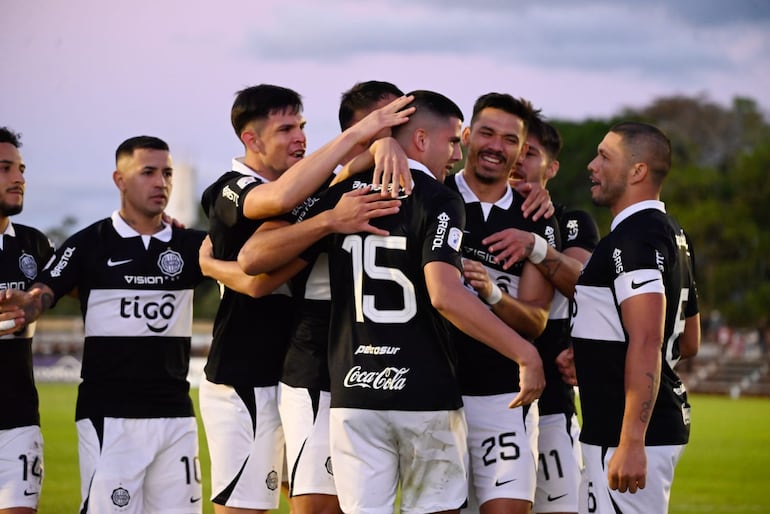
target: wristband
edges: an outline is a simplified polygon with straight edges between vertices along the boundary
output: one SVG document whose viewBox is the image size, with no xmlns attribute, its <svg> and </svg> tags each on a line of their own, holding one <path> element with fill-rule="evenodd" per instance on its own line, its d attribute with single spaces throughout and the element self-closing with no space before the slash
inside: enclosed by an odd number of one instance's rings
<svg viewBox="0 0 770 514">
<path fill-rule="evenodd" d="M 492 283 L 492 288 L 490 294 L 485 298 L 485 302 L 490 305 L 494 305 L 498 303 L 502 300 L 502 292 L 500 288 L 494 283 Z"/>
<path fill-rule="evenodd" d="M 531 263 L 537 264 L 542 262 L 546 257 L 548 248 L 548 244 L 544 238 L 537 234 L 533 233 L 534 239 L 534 244 L 531 252 L 528 258 Z"/>
</svg>

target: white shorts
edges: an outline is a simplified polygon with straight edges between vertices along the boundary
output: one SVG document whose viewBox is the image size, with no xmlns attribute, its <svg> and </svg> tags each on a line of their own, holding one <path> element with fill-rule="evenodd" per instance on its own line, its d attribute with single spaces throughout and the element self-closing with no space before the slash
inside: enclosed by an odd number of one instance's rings
<svg viewBox="0 0 770 514">
<path fill-rule="evenodd" d="M 198 448 L 197 424 L 194 417 L 176 418 L 102 418 L 103 428 L 99 429 L 94 423 L 100 420 L 82 419 L 77 424 L 82 502 L 80 511 L 91 514 L 110 513 L 148 514 L 152 513 L 199 514 L 202 509 L 202 495 Z"/>
<path fill-rule="evenodd" d="M 199 386 L 199 404 L 208 444 L 211 461 L 212 503 L 231 507 L 264 510 L 277 509 L 280 501 L 280 489 L 284 459 L 284 438 L 277 407 L 277 386 L 262 387 L 237 390 L 231 386 L 212 383 L 204 379 Z"/>
<path fill-rule="evenodd" d="M 647 464 L 646 484 L 644 489 L 638 489 L 636 493 L 621 493 L 616 490 L 610 490 L 608 483 L 607 466 L 616 449 L 581 443 L 585 466 L 581 486 L 581 495 L 579 507 L 580 514 L 622 512 L 626 514 L 664 514 L 668 512 L 668 508 L 675 467 L 684 450 L 684 445 L 646 446 Z"/>
<path fill-rule="evenodd" d="M 290 496 L 309 494 L 319 494 L 336 495 L 329 438 L 329 409 L 330 395 L 329 391 L 311 390 L 304 388 L 295 388 L 283 383 L 279 383 L 278 396 L 278 407 L 286 441 L 286 457 L 289 474 Z"/>
<path fill-rule="evenodd" d="M 330 426 L 332 457 L 337 474 L 336 480 L 341 509 L 347 514 L 391 514 L 394 510 L 397 487 L 401 484 L 401 500 L 400 511 L 404 514 L 435 512 L 458 509 L 467 499 L 467 466 L 466 425 L 463 410 L 447 411 L 381 411 L 360 409 L 332 408 L 330 412 Z"/>
<path fill-rule="evenodd" d="M 470 455 L 470 473 L 476 504 L 481 505 L 492 499 L 518 499 L 533 502 L 536 484 L 538 424 L 538 413 L 537 402 L 532 403 L 527 409 L 520 407 L 513 409 L 507 408 L 513 396 L 511 393 L 488 396 L 462 396 L 468 425 L 468 447 Z"/>
<path fill-rule="evenodd" d="M 538 513 L 561 512 L 578 512 L 578 493 L 583 465 L 582 455 L 578 438 L 580 431 L 576 414 L 569 417 L 564 414 L 540 415 L 539 422 L 539 435 L 538 439 L 539 457 L 537 476 L 537 486 L 533 511 Z"/>
<path fill-rule="evenodd" d="M 0 509 L 8 509 L 14 507 L 22 507 L 37 509 L 39 501 L 43 477 L 43 441 L 40 426 L 27 426 L 16 428 L 0 430 Z"/>
</svg>

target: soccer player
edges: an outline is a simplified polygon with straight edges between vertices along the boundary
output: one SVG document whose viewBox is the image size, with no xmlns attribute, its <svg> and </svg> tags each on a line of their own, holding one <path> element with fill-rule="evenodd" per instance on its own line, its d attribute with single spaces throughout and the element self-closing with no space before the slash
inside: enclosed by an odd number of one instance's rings
<svg viewBox="0 0 770 514">
<path fill-rule="evenodd" d="M 507 177 L 526 147 L 527 129 L 534 112 L 530 103 L 507 94 L 489 93 L 479 97 L 474 105 L 470 126 L 463 130 L 462 137 L 467 153 L 465 168 L 447 179 L 447 185 L 458 192 L 464 200 L 466 223 L 462 248 L 466 280 L 490 306 L 492 311 L 518 332 L 532 340 L 544 330 L 554 289 L 531 262 L 523 261 L 504 270 L 481 242 L 485 237 L 510 227 L 534 232 L 554 246 L 559 244 L 558 228 L 553 218 L 534 221 L 524 217 L 521 207 L 525 199 L 510 187 Z M 509 397 L 519 391 L 518 364 L 460 330 L 452 330 L 459 357 L 458 373 L 468 425 L 468 444 L 470 455 L 470 479 L 481 514 L 499 512 L 528 513 L 534 498 L 537 466 L 537 403 L 513 409 L 508 408 Z"/>
<path fill-rule="evenodd" d="M 187 379 L 191 342 L 193 289 L 202 279 L 196 256 L 205 232 L 173 227 L 162 220 L 172 187 L 173 166 L 167 143 L 155 137 L 140 136 L 127 139 L 117 149 L 113 180 L 120 192 L 120 207 L 110 217 L 97 222 L 71 236 L 56 253 L 28 294 L 14 296 L 25 309 L 27 322 L 32 321 L 64 295 L 76 291 L 83 311 L 85 336 L 81 376 L 76 409 L 82 500 L 81 513 L 201 512 L 201 487 L 199 470 L 197 428 Z"/>
<path fill-rule="evenodd" d="M 43 478 L 43 444 L 38 407 L 38 396 L 33 377 L 31 344 L 35 329 L 34 322 L 23 326 L 22 313 L 11 310 L 1 315 L 4 322 L 10 320 L 12 333 L 0 338 L 0 421 L 0 512 L 31 514 L 37 510 Z M 25 164 L 20 151 L 20 136 L 6 127 L 0 127 L 0 293 L 10 289 L 28 290 L 54 252 L 48 237 L 35 228 L 12 223 L 11 217 L 22 212 L 25 189 Z"/>
<path fill-rule="evenodd" d="M 580 391 L 583 424 L 580 438 L 586 467 L 583 479 L 587 493 L 580 512 L 666 513 L 675 467 L 689 438 L 690 412 L 686 391 L 674 368 L 681 355 L 680 348 L 699 344 L 697 296 L 693 274 L 693 253 L 688 237 L 659 200 L 663 182 L 669 171 L 672 152 L 668 138 L 656 127 L 643 123 L 625 122 L 614 125 L 598 146 L 597 155 L 588 166 L 591 177 L 591 196 L 594 203 L 609 208 L 614 217 L 609 234 L 601 239 L 575 285 L 572 334 L 575 364 Z"/>
<path fill-rule="evenodd" d="M 212 498 L 216 512 L 260 512 L 279 507 L 278 491 L 283 463 L 284 436 L 277 407 L 277 386 L 288 341 L 292 310 L 290 293 L 286 285 L 258 298 L 247 295 L 226 283 L 214 325 L 213 340 L 200 389 L 201 410 L 212 460 Z M 245 150 L 245 157 L 233 160 L 232 169 L 207 188 L 202 197 L 202 205 L 208 216 L 214 258 L 235 261 L 243 243 L 265 220 L 288 211 L 304 200 L 329 178 L 340 159 L 360 142 L 366 142 L 383 129 L 405 121 L 411 109 L 402 110 L 410 99 L 402 98 L 373 113 L 306 158 L 301 98 L 295 91 L 278 86 L 264 84 L 244 89 L 238 93 L 231 110 L 232 125 Z"/>
<path fill-rule="evenodd" d="M 441 183 L 460 157 L 461 110 L 449 99 L 432 91 L 411 92 L 416 110 L 407 124 L 393 129 L 393 135 L 409 157 L 414 183 L 412 194 L 403 198 L 399 213 L 371 221 L 389 235 L 366 234 L 332 235 L 328 242 L 332 296 L 330 353 L 331 403 L 330 426 L 333 462 L 336 470 L 344 470 L 344 479 L 338 477 L 337 488 L 343 512 L 392 512 L 397 486 L 401 486 L 401 510 L 422 512 L 459 511 L 467 496 L 467 455 L 465 422 L 455 370 L 456 361 L 446 324 L 447 319 L 480 340 L 490 344 L 522 366 L 521 389 L 510 403 L 514 407 L 534 402 L 543 386 L 541 364 L 535 348 L 487 310 L 462 284 L 460 248 L 465 215 L 461 198 Z M 361 175 L 336 185 L 309 208 L 309 215 L 325 210 L 345 193 L 371 184 L 371 176 Z"/>
<path fill-rule="evenodd" d="M 569 301 L 558 289 L 554 294 L 547 324 L 543 334 L 534 341 L 542 357 L 547 385 L 538 401 L 539 416 L 537 487 L 533 509 L 534 513 L 578 513 L 578 491 L 583 463 L 578 440 L 579 430 L 575 405 L 575 395 L 573 386 L 563 381 L 556 363 L 557 356 L 570 346 L 569 329 Z M 539 116 L 534 116 L 530 123 L 527 138 L 527 150 L 518 162 L 513 174 L 514 179 L 540 183 L 544 188 L 559 172 L 558 157 L 562 147 L 562 139 L 555 127 L 545 121 Z M 585 263 L 599 240 L 598 227 L 590 214 L 582 210 L 569 210 L 563 205 L 557 205 L 555 215 L 559 225 L 562 244 L 562 255 Z M 535 238 L 535 233 L 526 233 L 521 236 Z M 534 248 L 536 244 L 526 241 L 530 248 Z M 530 261 L 537 260 L 530 255 Z"/>
</svg>

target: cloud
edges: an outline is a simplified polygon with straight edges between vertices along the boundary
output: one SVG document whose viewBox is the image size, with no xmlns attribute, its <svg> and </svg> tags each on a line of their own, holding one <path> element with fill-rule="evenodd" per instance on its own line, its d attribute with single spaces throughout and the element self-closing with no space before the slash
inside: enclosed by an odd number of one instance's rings
<svg viewBox="0 0 770 514">
<path fill-rule="evenodd" d="M 512 2 L 496 0 L 478 2 L 425 0 L 419 1 L 392 0 L 372 5 L 341 0 L 335 2 L 270 4 L 269 16 L 274 19 L 291 18 L 299 8 L 303 12 L 289 30 L 279 24 L 265 24 L 257 30 L 247 31 L 243 52 L 253 59 L 269 61 L 324 61 L 337 64 L 368 55 L 405 54 L 407 61 L 425 56 L 490 56 L 501 66 L 521 65 L 550 67 L 554 69 L 596 72 L 634 68 L 646 75 L 663 79 L 675 72 L 696 81 L 704 69 L 732 72 L 740 70 L 745 61 L 770 55 L 769 8 L 754 0 L 741 0 L 729 5 L 719 1 L 699 1 L 665 2 L 661 0 L 612 2 L 599 0 L 580 2 L 562 0 L 545 5 L 541 2 Z"/>
</svg>

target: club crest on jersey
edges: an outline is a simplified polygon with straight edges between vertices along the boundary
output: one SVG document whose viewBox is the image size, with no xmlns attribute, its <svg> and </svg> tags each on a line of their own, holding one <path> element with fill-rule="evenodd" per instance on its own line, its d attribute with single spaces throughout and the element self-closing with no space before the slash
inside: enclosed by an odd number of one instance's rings
<svg viewBox="0 0 770 514">
<path fill-rule="evenodd" d="M 159 267 L 164 274 L 170 277 L 178 276 L 182 271 L 184 263 L 180 253 L 169 249 L 160 254 L 157 262 Z"/>
<path fill-rule="evenodd" d="M 271 470 L 267 475 L 265 482 L 268 489 L 274 492 L 278 487 L 278 475 L 275 470 Z"/>
<path fill-rule="evenodd" d="M 578 220 L 574 219 L 571 219 L 567 222 L 566 227 L 568 232 L 567 235 L 567 241 L 572 241 L 576 239 L 578 235 L 579 229 Z"/>
<path fill-rule="evenodd" d="M 130 494 L 126 489 L 122 487 L 118 487 L 112 491 L 111 498 L 113 504 L 118 507 L 124 507 L 128 505 L 130 501 Z"/>
<path fill-rule="evenodd" d="M 36 261 L 31 255 L 23 252 L 19 259 L 19 267 L 22 272 L 29 280 L 33 280 L 37 275 L 38 270 Z"/>
</svg>

